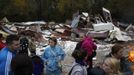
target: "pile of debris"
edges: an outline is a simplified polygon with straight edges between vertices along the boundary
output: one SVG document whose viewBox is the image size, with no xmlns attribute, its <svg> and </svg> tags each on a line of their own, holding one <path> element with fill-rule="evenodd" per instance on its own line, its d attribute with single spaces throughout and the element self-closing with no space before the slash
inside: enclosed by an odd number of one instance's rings
<svg viewBox="0 0 134 75">
<path fill-rule="evenodd" d="M 4 34 L 5 38 L 8 34 L 18 34 L 22 32 L 25 32 L 27 35 L 34 34 L 34 37 L 39 40 L 36 41 L 41 42 L 44 38 L 45 40 L 49 37 L 53 36 L 57 37 L 57 39 L 72 41 L 77 41 L 76 37 L 77 38 L 79 38 L 79 33 L 84 33 L 88 36 L 90 36 L 94 38 L 99 44 L 100 41 L 104 41 L 110 44 L 111 43 L 121 41 L 130 41 L 134 40 L 134 26 L 131 24 L 129 25 L 118 22 L 113 22 L 110 11 L 104 8 L 103 9 L 103 17 L 100 15 L 99 14 L 94 16 L 87 14 L 89 13 L 83 12 L 81 14 L 78 12 L 73 15 L 73 20 L 69 23 L 62 23 L 48 22 L 48 23 L 43 21 L 25 22 L 17 23 L 19 22 L 10 22 L 5 18 L 1 21 L 0 22 L 0 33 Z"/>
<path fill-rule="evenodd" d="M 69 23 L 62 23 L 48 22 L 48 23 L 43 21 L 25 22 L 17 23 L 19 22 L 10 23 L 5 17 L 4 20 L 0 21 L 0 34 L 1 32 L 4 36 L 5 37 L 10 34 L 14 34 L 25 33 L 26 35 L 34 37 L 36 39 L 37 45 L 36 51 L 37 55 L 42 55 L 47 44 L 46 39 L 47 41 L 49 37 L 55 37 L 58 39 L 59 43 L 59 45 L 61 45 L 65 51 L 67 55 L 67 60 L 71 60 L 69 61 L 64 61 L 64 67 L 68 66 L 69 68 L 73 60 L 70 55 L 74 49 L 77 43 L 79 37 L 79 33 L 84 33 L 88 36 L 90 36 L 94 38 L 98 48 L 97 49 L 97 55 L 95 59 L 97 58 L 97 61 L 101 61 L 105 55 L 109 53 L 111 49 L 115 42 L 125 41 L 125 42 L 134 40 L 134 27 L 131 23 L 130 25 L 118 22 L 113 22 L 110 11 L 104 8 L 103 9 L 104 17 L 103 18 L 99 15 L 92 16 L 85 12 L 82 12 L 80 15 L 79 12 L 78 12 L 73 15 L 73 20 Z M 66 71 L 68 71 L 67 69 Z M 67 65 L 68 64 L 70 65 Z"/>
</svg>

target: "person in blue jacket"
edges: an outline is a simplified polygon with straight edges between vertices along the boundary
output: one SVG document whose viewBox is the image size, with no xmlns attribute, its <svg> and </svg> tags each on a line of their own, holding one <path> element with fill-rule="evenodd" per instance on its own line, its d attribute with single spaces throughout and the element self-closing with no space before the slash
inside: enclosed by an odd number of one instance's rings
<svg viewBox="0 0 134 75">
<path fill-rule="evenodd" d="M 6 47 L 3 48 L 0 52 L 0 75 L 12 75 L 10 67 L 11 62 L 12 58 L 16 55 L 16 52 L 20 46 L 20 44 L 19 37 L 16 35 L 9 35 L 8 37 L 7 35 L 6 42 Z"/>
<path fill-rule="evenodd" d="M 64 60 L 65 54 L 65 53 L 60 46 L 57 45 L 57 39 L 53 37 L 49 39 L 49 46 L 46 48 L 44 53 L 42 57 L 44 61 L 46 64 L 46 74 L 44 75 L 61 75 L 61 69 L 60 65 L 59 65 L 62 60 Z"/>
</svg>

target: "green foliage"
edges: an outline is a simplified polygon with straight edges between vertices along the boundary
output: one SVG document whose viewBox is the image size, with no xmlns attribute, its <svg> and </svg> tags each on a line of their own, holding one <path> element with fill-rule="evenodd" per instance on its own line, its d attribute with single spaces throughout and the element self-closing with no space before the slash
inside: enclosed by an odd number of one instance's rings
<svg viewBox="0 0 134 75">
<path fill-rule="evenodd" d="M 134 5 L 134 0 L 0 0 L 0 10 L 1 8 L 0 15 L 1 15 L 0 17 L 1 19 L 6 16 L 9 20 L 10 21 L 20 21 L 37 20 L 54 21 L 59 22 L 63 22 L 67 19 L 72 19 L 72 14 L 79 10 L 80 11 L 82 11 L 91 13 L 100 13 L 102 7 L 105 7 L 110 10 L 113 16 L 118 19 L 121 19 L 129 21 L 133 20 L 134 15 L 134 11 L 133 9 Z"/>
<path fill-rule="evenodd" d="M 70 19 L 72 18 L 72 14 L 78 10 L 87 11 L 89 10 L 90 4 L 90 0 L 0 0 L 0 6 L 1 10 L 0 12 L 2 16 L 0 17 L 3 18 L 5 16 L 12 21 L 21 21 L 34 20 L 38 20 L 42 19 L 46 21 L 59 21 L 59 22 L 67 20 L 65 19 Z"/>
<path fill-rule="evenodd" d="M 116 19 L 121 21 L 130 23 L 133 22 L 134 24 L 133 18 L 134 20 L 134 9 L 133 11 L 134 4 L 134 0 L 109 0 L 105 7 L 108 7 L 106 8 L 110 9 L 111 12 L 114 18 L 116 18 Z"/>
</svg>

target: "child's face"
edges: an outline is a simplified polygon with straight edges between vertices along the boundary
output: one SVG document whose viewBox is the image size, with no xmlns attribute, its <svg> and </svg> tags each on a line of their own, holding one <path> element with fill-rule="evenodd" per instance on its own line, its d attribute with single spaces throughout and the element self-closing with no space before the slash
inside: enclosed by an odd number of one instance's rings
<svg viewBox="0 0 134 75">
<path fill-rule="evenodd" d="M 55 46 L 55 42 L 51 40 L 49 40 L 49 45 L 51 46 Z"/>
<path fill-rule="evenodd" d="M 105 61 L 102 66 L 104 67 L 102 68 L 106 71 L 105 72 L 109 74 L 109 73 L 113 73 L 112 67 L 111 67 L 109 63 Z"/>
</svg>

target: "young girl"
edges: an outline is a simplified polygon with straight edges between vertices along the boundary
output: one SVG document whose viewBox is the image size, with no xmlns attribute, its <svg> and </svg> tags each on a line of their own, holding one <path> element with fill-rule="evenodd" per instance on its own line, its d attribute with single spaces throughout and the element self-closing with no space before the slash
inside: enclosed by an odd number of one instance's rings
<svg viewBox="0 0 134 75">
<path fill-rule="evenodd" d="M 115 58 L 111 58 L 113 57 L 109 58 L 111 57 L 105 59 L 103 64 L 102 67 L 106 74 L 107 75 L 122 75 L 120 71 L 120 61 Z"/>
<path fill-rule="evenodd" d="M 57 41 L 56 38 L 52 37 L 54 38 L 50 38 L 49 41 L 49 45 L 45 50 L 45 51 L 42 57 L 44 61 L 46 64 L 46 75 L 61 75 L 61 68 L 59 66 L 60 61 L 62 61 L 64 59 L 65 55 L 65 53 L 60 46 L 57 45 Z"/>
</svg>

